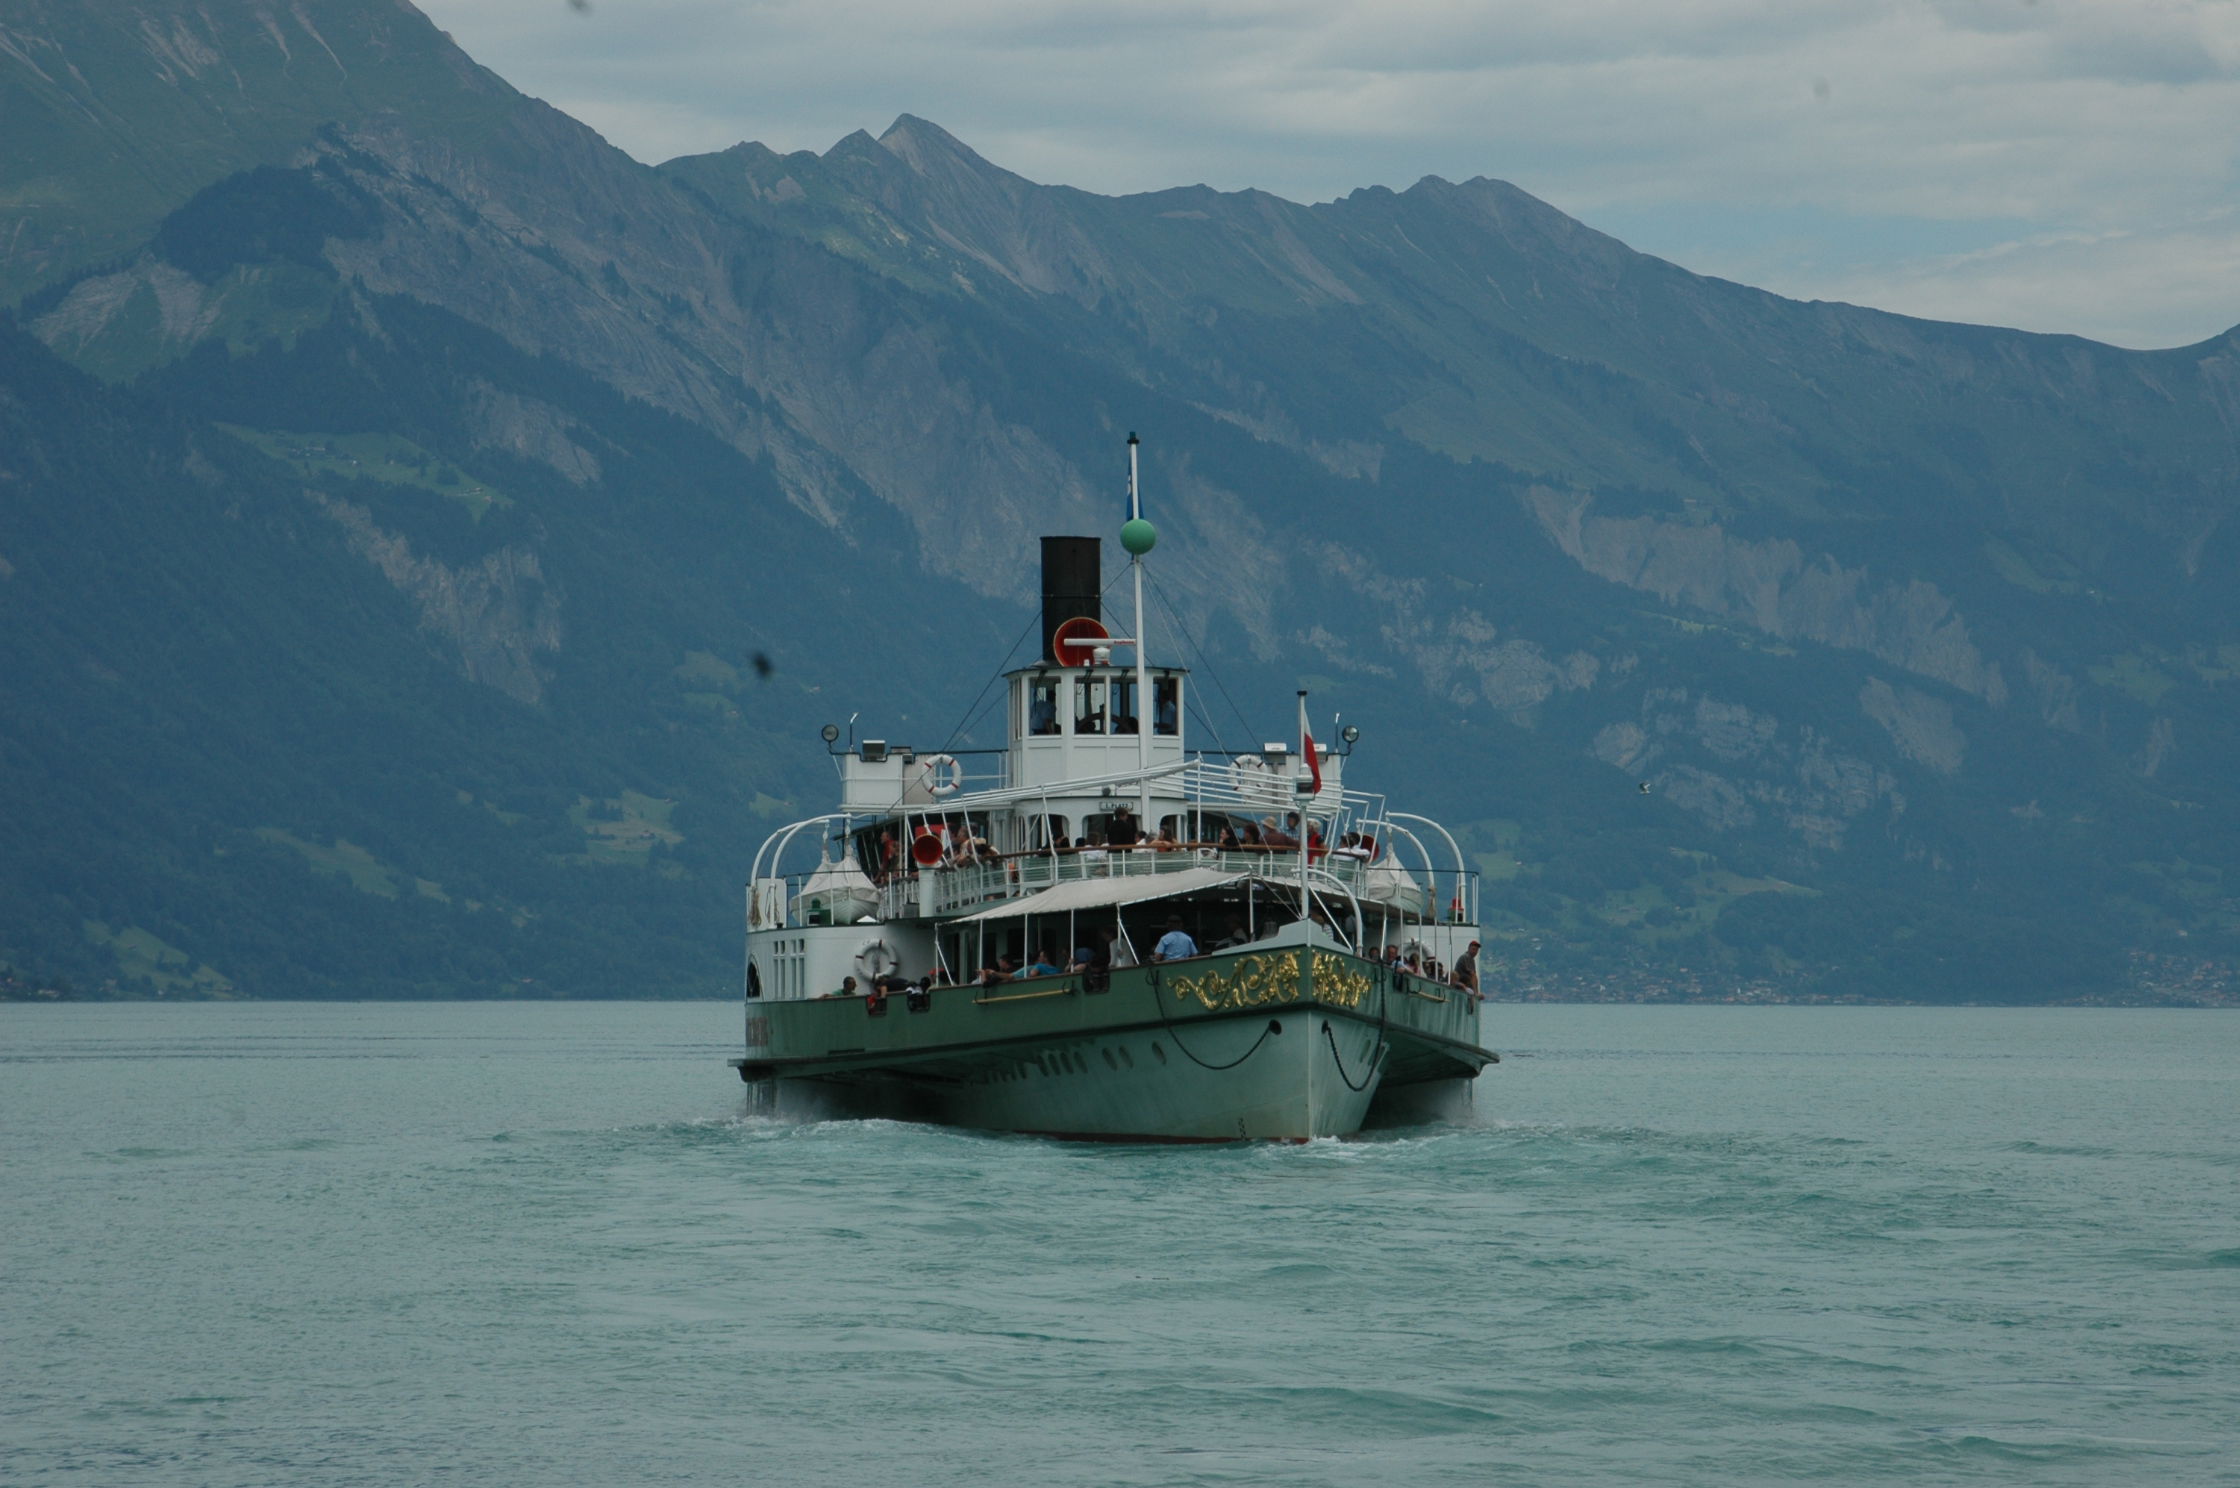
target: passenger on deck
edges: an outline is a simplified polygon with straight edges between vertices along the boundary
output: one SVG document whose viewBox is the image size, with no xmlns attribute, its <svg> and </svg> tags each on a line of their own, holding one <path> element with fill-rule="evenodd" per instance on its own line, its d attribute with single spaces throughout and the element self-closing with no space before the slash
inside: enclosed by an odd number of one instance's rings
<svg viewBox="0 0 2240 1488">
<path fill-rule="evenodd" d="M 1105 849 L 1104 840 L 1100 834 L 1091 831 L 1085 837 L 1078 854 L 1081 859 L 1100 865 L 1105 861 L 1108 855 Z M 1102 867 L 1092 867 L 1091 872 L 1102 872 Z"/>
<path fill-rule="evenodd" d="M 1101 929 L 1096 933 L 1103 944 L 1107 964 L 1114 969 L 1134 967 L 1138 962 L 1127 940 L 1115 931 L 1107 929 Z"/>
<path fill-rule="evenodd" d="M 1149 847 L 1158 851 L 1174 851 L 1181 845 L 1177 841 L 1170 826 L 1162 824 L 1150 840 Z"/>
<path fill-rule="evenodd" d="M 1027 977 L 1040 977 L 1062 975 L 1064 970 L 1051 958 L 1047 948 L 1037 948 L 1030 957 L 1028 964 L 1021 974 Z"/>
<path fill-rule="evenodd" d="M 983 967 L 974 985 L 985 988 L 1002 985 L 1015 980 L 1018 974 L 1016 964 L 1006 955 L 999 955 L 993 964 Z"/>
<path fill-rule="evenodd" d="M 1469 994 L 1475 999 L 1482 998 L 1477 965 L 1480 942 L 1473 940 L 1455 964 L 1450 977 L 1450 985 Z"/>
<path fill-rule="evenodd" d="M 1111 814 L 1108 824 L 1108 839 L 1113 847 L 1132 847 L 1138 843 L 1141 836 L 1139 827 L 1131 811 L 1124 806 L 1115 809 Z"/>
<path fill-rule="evenodd" d="M 1261 829 L 1261 838 L 1268 847 L 1276 849 L 1289 849 L 1299 846 L 1297 837 L 1286 831 L 1277 824 L 1273 816 L 1262 818 Z"/>
<path fill-rule="evenodd" d="M 1218 849 L 1225 852 L 1240 851 L 1244 843 L 1238 834 L 1234 823 L 1224 823 L 1218 842 Z"/>
<path fill-rule="evenodd" d="M 1215 950 L 1227 950 L 1251 944 L 1251 936 L 1244 916 L 1231 913 L 1227 920 L 1227 933 L 1213 945 Z"/>
<path fill-rule="evenodd" d="M 1192 958 L 1200 954 L 1195 942 L 1186 932 L 1183 919 L 1178 915 L 1168 918 L 1166 932 L 1157 943 L 1152 955 L 1153 963 Z"/>
<path fill-rule="evenodd" d="M 1068 969 L 1072 974 L 1079 974 L 1102 968 L 1109 968 L 1111 952 L 1109 937 L 1100 939 L 1098 935 L 1091 935 L 1084 944 L 1075 948 Z"/>
<path fill-rule="evenodd" d="M 1384 948 L 1380 959 L 1385 967 L 1389 969 L 1396 969 L 1400 966 L 1401 958 L 1400 947 L 1396 944 L 1387 944 Z"/>
<path fill-rule="evenodd" d="M 1247 850 L 1258 850 L 1266 846 L 1262 836 L 1260 827 L 1255 823 L 1247 822 L 1240 828 L 1241 846 Z"/>
<path fill-rule="evenodd" d="M 858 981 L 853 975 L 845 976 L 839 990 L 822 994 L 825 998 L 851 997 L 858 995 Z"/>
</svg>

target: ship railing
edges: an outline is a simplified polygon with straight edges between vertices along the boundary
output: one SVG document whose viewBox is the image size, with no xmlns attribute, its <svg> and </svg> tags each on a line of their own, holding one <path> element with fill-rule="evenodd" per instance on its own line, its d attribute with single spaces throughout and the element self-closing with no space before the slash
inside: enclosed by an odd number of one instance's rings
<svg viewBox="0 0 2240 1488">
<path fill-rule="evenodd" d="M 1382 818 L 1385 798 L 1378 794 L 1344 789 L 1333 784 L 1319 792 L 1301 791 L 1298 774 L 1265 766 L 1258 755 L 1247 755 L 1231 760 L 1194 759 L 1182 772 L 1181 786 L 1187 803 L 1205 809 L 1275 817 L 1304 808 L 1314 820 L 1339 831 L 1360 830 L 1357 824 Z"/>
<path fill-rule="evenodd" d="M 1452 835 L 1431 818 L 1390 810 L 1383 795 L 1332 788 L 1301 794 L 1289 774 L 1240 768 L 1237 761 L 1198 760 L 1153 771 L 1164 780 L 1161 806 L 1180 805 L 1184 836 L 1203 836 L 1209 824 L 1192 813 L 1274 818 L 1304 809 L 1323 842 L 1309 864 L 1369 907 L 1426 923 L 1478 923 L 1478 879 Z M 879 919 L 948 918 L 1076 880 L 1158 874 L 1209 866 L 1281 882 L 1299 876 L 1298 848 L 1224 851 L 1202 844 L 1162 850 L 1148 847 L 1028 851 L 977 863 L 907 868 L 877 884 L 875 902 L 802 906 L 801 895 L 809 874 L 765 878 L 797 833 L 847 819 L 835 813 L 796 823 L 774 835 L 755 862 L 763 916 L 749 916 L 759 927 L 845 922 L 864 910 Z M 1003 804 L 1023 805 L 1039 792 L 1002 791 Z M 951 810 L 979 804 L 961 795 L 945 804 Z M 1120 784 L 1124 793 L 1128 776 L 1073 783 Z M 1179 783 L 1181 800 L 1168 793 Z"/>
<path fill-rule="evenodd" d="M 1252 770 L 1250 755 L 1227 761 L 1195 760 L 1183 773 L 1184 794 L 1191 807 L 1205 811 L 1257 813 L 1280 822 L 1290 812 L 1304 809 L 1338 859 L 1348 835 L 1367 840 L 1378 864 L 1372 891 L 1381 888 L 1380 902 L 1392 902 L 1394 894 L 1422 911 L 1424 919 L 1447 923 L 1479 924 L 1478 875 L 1451 834 L 1433 818 L 1392 810 L 1382 794 L 1330 788 L 1318 793 L 1297 790 L 1298 771 Z"/>
<path fill-rule="evenodd" d="M 1227 851 L 1204 846 L 1163 849 L 1145 847 L 1034 852 L 1006 856 L 992 862 L 921 869 L 897 876 L 881 887 L 879 918 L 949 918 L 1044 891 L 1060 884 L 1096 879 L 1148 877 L 1205 868 L 1288 883 L 1299 875 L 1299 852 L 1285 849 Z M 1342 853 L 1317 852 L 1309 863 L 1316 888 L 1340 887 L 1361 904 L 1416 921 L 1450 922 L 1457 896 L 1442 895 L 1440 881 L 1411 873 L 1389 861 L 1372 862 Z"/>
<path fill-rule="evenodd" d="M 950 918 L 1067 883 L 1093 879 L 1143 877 L 1209 867 L 1283 884 L 1297 880 L 1300 855 L 1294 850 L 1225 851 L 1200 847 L 1163 850 L 1144 848 L 1031 853 L 1009 856 L 992 863 L 933 867 L 895 875 L 869 892 L 847 889 L 809 890 L 815 875 L 806 871 L 758 878 L 748 885 L 749 929 L 772 930 L 855 923 L 866 917 L 880 921 Z M 1425 923 L 1475 923 L 1475 872 L 1411 872 L 1386 859 L 1373 863 L 1339 854 L 1317 854 L 1309 864 L 1314 888 L 1342 888 L 1366 908 Z"/>
</svg>

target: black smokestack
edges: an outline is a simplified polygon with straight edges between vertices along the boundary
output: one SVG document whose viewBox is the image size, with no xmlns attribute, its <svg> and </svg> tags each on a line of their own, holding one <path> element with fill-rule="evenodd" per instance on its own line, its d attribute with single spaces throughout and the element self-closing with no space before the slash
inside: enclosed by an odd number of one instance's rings
<svg viewBox="0 0 2240 1488">
<path fill-rule="evenodd" d="M 1058 627 L 1069 618 L 1084 617 L 1101 622 L 1101 540 L 1095 537 L 1049 536 L 1042 537 L 1042 658 L 1054 661 L 1053 636 Z"/>
</svg>

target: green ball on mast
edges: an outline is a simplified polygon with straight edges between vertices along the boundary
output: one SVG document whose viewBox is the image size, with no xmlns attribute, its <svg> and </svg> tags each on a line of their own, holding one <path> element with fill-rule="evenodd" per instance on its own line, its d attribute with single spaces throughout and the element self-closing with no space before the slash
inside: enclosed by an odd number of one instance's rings
<svg viewBox="0 0 2240 1488">
<path fill-rule="evenodd" d="M 1157 534 L 1153 524 L 1139 516 L 1126 521 L 1120 531 L 1120 540 L 1123 547 L 1133 556 L 1139 558 L 1149 553 L 1156 546 Z"/>
</svg>

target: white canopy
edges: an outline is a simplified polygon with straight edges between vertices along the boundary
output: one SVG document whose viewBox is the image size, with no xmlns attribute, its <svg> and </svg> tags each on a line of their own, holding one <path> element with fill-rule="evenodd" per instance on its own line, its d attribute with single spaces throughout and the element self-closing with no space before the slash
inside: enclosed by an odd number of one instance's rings
<svg viewBox="0 0 2240 1488">
<path fill-rule="evenodd" d="M 1175 872 L 1107 878 L 1093 878 L 1070 882 L 960 918 L 959 924 L 1029 915 L 1072 912 L 1099 907 L 1109 907 L 1183 895 L 1240 882 L 1255 875 L 1202 866 Z"/>
</svg>

